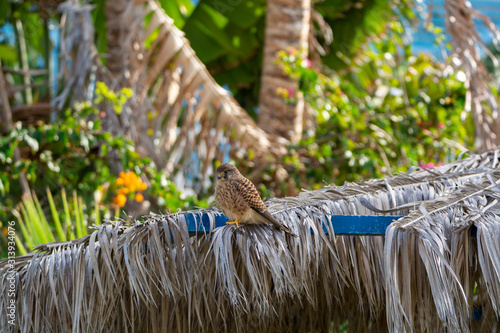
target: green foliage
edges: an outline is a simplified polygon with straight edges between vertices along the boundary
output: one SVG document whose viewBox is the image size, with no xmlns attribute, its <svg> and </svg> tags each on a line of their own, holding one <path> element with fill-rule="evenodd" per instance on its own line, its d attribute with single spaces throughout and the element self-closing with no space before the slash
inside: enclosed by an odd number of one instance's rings
<svg viewBox="0 0 500 333">
<path fill-rule="evenodd" d="M 173 18 L 176 26 L 182 29 L 197 55 L 220 85 L 227 85 L 232 91 L 239 103 L 251 114 L 255 117 L 254 108 L 258 100 L 259 82 L 262 60 L 262 52 L 264 40 L 266 0 L 234 1 L 200 0 L 195 7 L 190 7 L 182 17 L 177 13 L 180 7 L 174 7 L 170 1 L 160 1 L 163 8 L 169 16 Z"/>
<path fill-rule="evenodd" d="M 312 188 L 322 186 L 323 182 L 341 184 L 348 181 L 381 177 L 395 171 L 406 171 L 412 166 L 429 166 L 450 162 L 456 158 L 458 145 L 472 147 L 473 122 L 470 114 L 463 112 L 466 92 L 463 81 L 464 74 L 460 72 L 455 73 L 450 65 L 438 63 L 426 54 L 413 55 L 410 46 L 401 47 L 396 38 L 388 38 L 384 41 L 374 43 L 369 51 L 364 53 L 365 62 L 356 72 L 344 76 L 331 72 L 327 75 L 310 68 L 307 59 L 296 58 L 294 50 L 279 52 L 278 57 L 285 73 L 298 80 L 300 89 L 306 101 L 313 108 L 317 130 L 305 133 L 301 142 L 291 148 L 292 154 L 284 160 L 287 168 L 300 186 Z M 309 161 L 306 169 L 303 161 Z M 390 33 L 397 35 L 393 28 Z"/>
<path fill-rule="evenodd" d="M 375 41 L 386 37 L 387 26 L 388 22 L 394 21 L 403 19 L 403 14 L 407 19 L 412 20 L 415 18 L 412 10 L 412 1 L 379 1 L 375 0 L 359 1 L 327 0 L 315 3 L 314 7 L 321 15 L 332 30 L 334 35 L 331 44 L 325 45 L 327 52 L 322 59 L 323 64 L 334 70 L 340 70 L 355 67 L 356 63 L 360 63 L 362 55 L 367 45 L 367 41 L 371 40 Z M 318 41 L 323 42 L 321 36 Z"/>
<path fill-rule="evenodd" d="M 41 123 L 37 126 L 27 127 L 22 127 L 20 123 L 5 136 L 0 139 L 0 160 L 3 164 L 0 175 L 0 179 L 5 190 L 1 191 L 0 198 L 4 200 L 15 198 L 19 198 L 20 193 L 11 184 L 22 171 L 26 172 L 27 179 L 34 189 L 42 189 L 49 187 L 52 191 L 61 188 L 65 188 L 70 191 L 77 190 L 85 197 L 89 197 L 98 185 L 111 181 L 114 177 L 110 169 L 111 163 L 118 163 L 127 168 L 133 168 L 144 163 L 129 141 L 101 130 L 102 115 L 87 102 L 75 104 L 75 109 L 67 109 L 57 122 L 47 124 Z M 23 157 L 17 164 L 13 164 L 13 152 L 16 146 L 20 147 Z"/>
<path fill-rule="evenodd" d="M 160 5 L 164 9 L 168 16 L 172 18 L 177 28 L 182 29 L 193 10 L 194 10 L 195 6 L 191 0 L 159 0 Z"/>
<path fill-rule="evenodd" d="M 2 44 L 0 44 L 0 60 L 3 62 L 11 63 L 16 61 L 17 59 L 17 54 L 14 48 L 14 47 L 8 45 Z"/>
<path fill-rule="evenodd" d="M 260 78 L 262 67 L 262 53 L 265 35 L 265 17 L 267 5 L 265 0 L 236 1 L 200 0 L 195 7 L 187 5 L 185 0 L 159 1 L 168 16 L 174 19 L 175 25 L 183 31 L 197 55 L 220 85 L 227 86 L 240 104 L 251 116 L 256 117 L 255 109 L 259 101 Z M 318 39 L 328 51 L 323 60 L 329 66 L 334 69 L 346 68 L 351 65 L 355 58 L 359 60 L 359 55 L 368 40 L 374 40 L 382 37 L 388 22 L 393 21 L 398 13 L 403 14 L 411 20 L 413 16 L 411 8 L 412 1 L 398 1 L 396 6 L 392 1 L 378 0 L 354 1 L 326 0 L 313 3 L 314 10 L 320 13 L 332 28 L 334 36 L 331 44 L 324 43 L 323 37 L 318 33 Z"/>
<path fill-rule="evenodd" d="M 94 23 L 95 35 L 95 44 L 97 48 L 99 54 L 104 55 L 107 51 L 107 33 L 106 8 L 106 0 L 92 0 L 90 3 L 95 6 L 93 11 L 92 9 L 92 15 Z M 101 57 L 101 60 L 104 65 L 106 64 L 106 57 Z"/>
<path fill-rule="evenodd" d="M 86 209 L 82 199 L 73 192 L 72 200 L 68 200 L 64 189 L 60 195 L 63 205 L 64 212 L 58 211 L 51 192 L 47 189 L 47 198 L 50 208 L 52 223 L 50 223 L 36 195 L 23 197 L 22 201 L 18 209 L 13 211 L 20 227 L 24 242 L 16 236 L 16 242 L 19 254 L 24 254 L 28 253 L 28 249 L 31 250 L 37 246 L 51 242 L 58 241 L 66 241 L 85 236 L 88 232 L 87 226 L 90 225 L 89 221 L 90 217 L 86 213 Z M 98 217 L 94 222 L 97 225 L 101 223 Z M 61 222 L 60 216 L 64 216 L 64 222 Z M 99 217 L 96 211 L 94 216 Z M 27 248 L 24 245 L 25 242 Z"/>
<path fill-rule="evenodd" d="M 8 233 L 9 229 L 6 224 L 4 228 L 0 223 L 3 232 L 0 235 L 0 244 L 7 244 L 8 240 L 15 241 L 18 255 L 23 255 L 40 245 L 56 241 L 67 241 L 87 235 L 90 231 L 87 227 L 93 224 L 97 225 L 101 224 L 100 211 L 103 208 L 95 205 L 92 212 L 84 203 L 83 199 L 74 192 L 72 198 L 68 199 L 64 188 L 57 198 L 57 202 L 61 202 L 63 206 L 57 204 L 50 191 L 47 188 L 46 195 L 46 201 L 41 202 L 36 195 L 24 196 L 20 204 L 12 211 L 16 219 L 9 222 L 11 234 Z M 47 204 L 50 208 L 50 214 L 42 206 Z"/>
<path fill-rule="evenodd" d="M 16 208 L 21 201 L 21 190 L 18 184 L 18 176 L 24 171 L 31 188 L 35 191 L 33 202 L 24 199 L 17 217 L 25 226 L 42 220 L 50 226 L 43 229 L 57 235 L 57 239 L 64 240 L 58 216 L 69 222 L 69 211 L 87 212 L 86 207 L 93 207 L 93 219 L 83 213 L 75 214 L 70 226 L 66 223 L 65 236 L 70 237 L 81 237 L 87 233 L 86 225 L 90 220 L 100 224 L 101 217 L 112 218 L 110 211 L 114 208 L 117 215 L 121 208 L 112 203 L 118 189 L 117 180 L 121 171 L 131 171 L 149 183 L 144 193 L 151 204 L 151 210 L 164 212 L 189 207 L 207 205 L 190 197 L 184 197 L 164 174 L 158 171 L 150 159 L 141 157 L 135 150 L 132 141 L 102 129 L 102 123 L 107 114 L 100 111 L 89 102 L 76 103 L 73 109 L 68 109 L 53 123 L 40 123 L 35 126 L 23 127 L 20 122 L 4 136 L 0 137 L 0 221 L 12 220 Z M 96 90 L 97 102 L 110 103 L 118 114 L 131 94 L 130 89 L 124 89 L 116 93 L 111 91 L 104 85 L 99 83 Z M 28 228 L 24 239 L 29 247 L 47 239 L 37 239 L 38 228 Z M 50 193 L 58 193 L 62 189 L 77 194 L 80 199 L 75 199 L 70 209 L 63 193 L 53 198 Z M 14 147 L 20 147 L 21 159 L 14 164 Z M 53 218 L 49 221 L 42 215 L 50 211 Z M 38 202 L 36 196 L 44 199 Z"/>
<path fill-rule="evenodd" d="M 23 32 L 30 56 L 30 65 L 36 66 L 37 57 L 42 56 L 44 52 L 44 34 L 42 18 L 40 11 L 37 10 L 37 4 L 31 1 L 15 1 L 10 0 L 1 2 L 0 9 L 0 27 L 7 23 L 13 26 L 13 30 L 15 33 L 16 20 L 21 20 L 23 28 Z M 9 41 L 6 36 L 0 36 L 0 44 L 8 45 Z M 20 42 L 17 40 L 18 36 L 16 36 L 16 43 Z M 16 53 L 16 60 L 18 55 Z"/>
<path fill-rule="evenodd" d="M 121 114 L 124 105 L 127 101 L 133 95 L 133 91 L 129 88 L 123 88 L 117 93 L 111 90 L 102 82 L 97 82 L 96 87 L 96 98 L 94 101 L 95 104 L 98 104 L 106 100 L 106 102 L 112 105 L 116 114 Z"/>
<path fill-rule="evenodd" d="M 44 8 L 43 12 L 39 8 L 39 2 L 33 1 L 23 1 L 7 0 L 1 2 L 0 9 L 0 59 L 4 68 L 24 69 L 22 59 L 26 59 L 25 65 L 30 69 L 46 69 L 49 63 L 50 45 L 49 28 L 51 19 L 57 11 L 50 8 Z M 50 91 L 48 82 L 49 78 L 49 74 L 42 74 L 40 75 L 33 75 L 29 77 L 30 82 L 36 84 L 28 89 L 23 90 L 22 95 L 18 94 L 12 99 L 17 103 L 22 104 L 26 104 L 31 102 L 36 103 L 41 101 L 48 102 Z M 8 81 L 18 85 L 23 85 L 25 84 L 23 75 L 17 74 L 6 74 Z"/>
</svg>

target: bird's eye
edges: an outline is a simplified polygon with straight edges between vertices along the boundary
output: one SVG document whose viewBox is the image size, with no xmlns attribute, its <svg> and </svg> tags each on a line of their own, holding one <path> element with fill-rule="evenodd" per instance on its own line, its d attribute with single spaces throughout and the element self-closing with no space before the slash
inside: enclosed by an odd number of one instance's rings
<svg viewBox="0 0 500 333">
<path fill-rule="evenodd" d="M 227 171 L 228 173 L 227 169 L 225 172 L 224 170 L 224 175 L 227 175 Z"/>
</svg>

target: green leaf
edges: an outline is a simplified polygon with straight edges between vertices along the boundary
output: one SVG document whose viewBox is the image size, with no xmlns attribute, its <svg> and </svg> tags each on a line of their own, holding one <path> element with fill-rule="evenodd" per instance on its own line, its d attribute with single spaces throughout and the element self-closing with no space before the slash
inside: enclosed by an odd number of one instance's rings
<svg viewBox="0 0 500 333">
<path fill-rule="evenodd" d="M 174 20 L 174 23 L 177 28 L 182 29 L 184 25 L 186 20 L 192 12 L 195 7 L 192 2 L 193 1 L 187 0 L 159 0 L 160 5 L 164 9 L 166 14 Z"/>
<path fill-rule="evenodd" d="M 61 191 L 61 196 L 62 198 L 64 211 L 66 228 L 67 228 L 70 240 L 75 238 L 75 236 L 72 229 L 72 220 L 69 209 L 66 192 L 63 187 Z"/>
<path fill-rule="evenodd" d="M 16 62 L 17 60 L 17 53 L 14 48 L 8 45 L 2 44 L 0 44 L 0 60 L 2 60 L 4 62 Z"/>
<path fill-rule="evenodd" d="M 215 10 L 225 16 L 228 20 L 239 28 L 248 29 L 256 25 L 260 17 L 264 15 L 266 3 L 265 1 L 232 1 L 211 0 L 207 1 L 200 1 L 207 4 Z"/>
<path fill-rule="evenodd" d="M 55 225 L 57 234 L 59 239 L 59 241 L 67 241 L 67 239 L 62 227 L 62 225 L 60 221 L 59 214 L 55 206 L 55 204 L 51 193 L 49 189 L 49 188 L 46 189 L 47 195 L 47 197 L 51 211 L 53 220 Z"/>
</svg>

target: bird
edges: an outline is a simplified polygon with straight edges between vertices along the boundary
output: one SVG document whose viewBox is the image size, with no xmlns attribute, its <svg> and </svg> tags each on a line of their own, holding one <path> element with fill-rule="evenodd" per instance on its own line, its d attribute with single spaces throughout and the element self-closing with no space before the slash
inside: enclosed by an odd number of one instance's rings
<svg viewBox="0 0 500 333">
<path fill-rule="evenodd" d="M 237 229 L 240 224 L 272 224 L 286 233 L 294 237 L 299 237 L 280 221 L 279 221 L 271 214 L 262 200 L 257 189 L 253 183 L 241 174 L 237 168 L 233 165 L 228 163 L 223 163 L 216 168 L 217 180 L 215 187 L 215 199 L 217 206 L 231 221 L 225 223 L 228 224 L 236 224 Z"/>
</svg>

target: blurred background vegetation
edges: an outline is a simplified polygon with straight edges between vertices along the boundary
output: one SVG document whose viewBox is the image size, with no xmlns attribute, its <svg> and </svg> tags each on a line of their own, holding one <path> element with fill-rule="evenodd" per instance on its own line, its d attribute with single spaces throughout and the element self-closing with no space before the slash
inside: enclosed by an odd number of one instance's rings
<svg viewBox="0 0 500 333">
<path fill-rule="evenodd" d="M 497 72 L 494 47 L 478 51 L 491 75 L 475 72 L 455 47 L 460 41 L 432 25 L 420 2 L 369 0 L 341 1 L 316 1 L 311 4 L 304 40 L 278 44 L 280 51 L 267 55 L 264 48 L 270 32 L 271 1 L 139 1 L 133 5 L 126 1 L 8 1 L 0 3 L 0 89 L 3 120 L 0 141 L 0 247 L 8 242 L 7 221 L 16 220 L 18 252 L 22 254 L 43 243 L 85 236 L 92 224 L 100 224 L 103 219 L 137 217 L 149 212 L 157 213 L 206 207 L 212 203 L 213 169 L 221 162 L 233 162 L 259 186 L 264 196 L 296 195 L 300 189 L 317 189 L 326 185 L 375 178 L 416 167 L 429 168 L 455 160 L 462 151 L 484 149 L 496 144 L 496 137 L 479 131 L 486 126 L 496 133 Z M 274 130 L 274 124 L 258 122 L 265 114 L 263 68 L 278 68 L 280 77 L 272 85 L 273 109 L 294 110 L 293 136 Z M 410 34 L 420 28 L 449 56 L 443 58 L 414 50 Z M 250 137 L 236 134 L 238 126 L 261 137 L 269 137 L 272 146 L 284 148 L 279 154 L 262 148 Z M 227 104 L 227 92 L 235 98 L 233 109 L 241 107 L 245 114 L 227 113 L 220 105 Z M 187 69 L 199 59 L 206 67 L 187 78 Z M 290 7 L 303 11 L 308 1 L 290 1 Z M 167 63 L 153 67 L 163 56 L 162 52 L 170 54 Z M 478 16 L 471 11 L 463 13 L 474 21 Z M 479 89 L 473 78 L 478 77 L 485 84 Z M 169 52 L 172 40 L 181 46 Z M 165 14 L 174 21 L 155 19 Z M 169 36 L 161 35 L 168 28 Z"/>
</svg>

